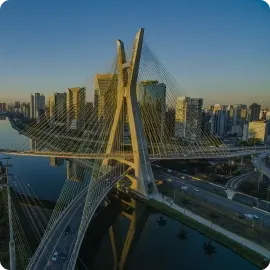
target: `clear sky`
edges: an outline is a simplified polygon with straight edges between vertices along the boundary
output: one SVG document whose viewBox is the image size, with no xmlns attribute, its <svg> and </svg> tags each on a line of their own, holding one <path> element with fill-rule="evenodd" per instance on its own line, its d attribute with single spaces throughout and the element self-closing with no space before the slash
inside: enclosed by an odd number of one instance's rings
<svg viewBox="0 0 270 270">
<path fill-rule="evenodd" d="M 267 4 L 260 0 L 138 0 L 134 1 L 104 0 L 100 1 L 80 0 L 10 0 L 3 4 L 0 10 L 0 101 L 28 100 L 31 92 L 40 92 L 48 96 L 55 92 L 63 92 L 69 87 L 82 85 L 87 78 L 92 78 L 94 74 L 104 72 L 116 54 L 116 38 L 132 44 L 135 33 L 141 27 L 145 27 L 145 40 L 161 61 L 190 97 L 204 97 L 206 105 L 213 103 L 245 103 L 258 102 L 264 105 L 270 105 L 270 10 Z"/>
</svg>

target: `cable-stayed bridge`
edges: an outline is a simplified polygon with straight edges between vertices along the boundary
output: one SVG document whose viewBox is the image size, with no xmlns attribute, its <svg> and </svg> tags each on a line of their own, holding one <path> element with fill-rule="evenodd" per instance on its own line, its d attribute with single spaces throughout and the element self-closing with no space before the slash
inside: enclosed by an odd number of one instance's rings
<svg viewBox="0 0 270 270">
<path fill-rule="evenodd" d="M 49 115 L 41 116 L 20 132 L 31 140 L 31 145 L 26 139 L 24 145 L 16 141 L 6 141 L 6 147 L 0 149 L 0 153 L 5 154 L 25 156 L 52 157 L 67 159 L 74 159 L 79 164 L 87 165 L 88 160 L 93 160 L 91 173 L 86 173 L 80 168 L 76 174 L 81 174 L 83 179 L 79 184 L 68 180 L 65 183 L 47 227 L 40 232 L 37 225 L 37 236 L 40 240 L 40 244 L 28 263 L 23 256 L 21 260 L 28 269 L 75 269 L 77 258 L 84 235 L 91 220 L 96 210 L 111 188 L 122 178 L 127 178 L 131 183 L 131 188 L 145 198 L 149 195 L 158 192 L 151 166 L 151 160 L 173 159 L 228 158 L 262 153 L 270 149 L 265 147 L 229 148 L 220 146 L 220 141 L 209 127 L 202 128 L 200 100 L 194 100 L 187 98 L 184 92 L 160 62 L 143 40 L 144 29 L 140 29 L 136 36 L 131 56 L 127 54 L 122 41 L 117 40 L 117 53 L 110 72 L 95 78 L 94 108 L 90 109 L 85 104 L 85 87 L 72 88 L 62 101 L 52 106 Z M 66 241 L 65 229 L 68 224 L 75 229 L 64 259 L 61 263 L 55 264 L 52 258 L 61 243 Z M 16 215 L 16 210 L 13 206 L 12 211 L 16 218 L 15 229 L 15 237 L 20 239 L 20 244 L 16 245 L 17 250 L 24 246 L 23 239 L 20 234 L 20 221 Z M 16 260 L 14 253 L 10 253 L 11 270 L 13 270 Z"/>
</svg>

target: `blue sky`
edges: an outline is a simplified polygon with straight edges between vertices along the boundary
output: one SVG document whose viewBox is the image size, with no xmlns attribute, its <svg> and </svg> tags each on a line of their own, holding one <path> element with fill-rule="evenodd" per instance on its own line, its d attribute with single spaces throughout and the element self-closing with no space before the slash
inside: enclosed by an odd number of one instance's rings
<svg viewBox="0 0 270 270">
<path fill-rule="evenodd" d="M 151 48 L 188 95 L 195 97 L 204 97 L 206 105 L 213 103 L 250 103 L 254 101 L 266 105 L 270 105 L 270 10 L 267 4 L 260 0 L 156 0 L 116 1 L 106 0 L 100 1 L 78 0 L 9 0 L 0 8 L 0 101 L 28 100 L 31 92 L 40 92 L 48 96 L 55 92 L 63 92 L 69 87 L 84 85 L 86 78 L 89 82 L 94 74 L 106 72 L 116 53 L 116 39 L 120 39 L 131 45 L 135 34 L 140 27 L 145 27 L 145 39 Z"/>
</svg>

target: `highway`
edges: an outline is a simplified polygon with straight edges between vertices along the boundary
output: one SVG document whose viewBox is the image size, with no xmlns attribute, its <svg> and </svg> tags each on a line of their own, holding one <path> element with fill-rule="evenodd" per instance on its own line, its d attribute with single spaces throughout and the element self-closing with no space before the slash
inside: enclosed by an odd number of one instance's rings
<svg viewBox="0 0 270 270">
<path fill-rule="evenodd" d="M 41 269 L 51 269 L 55 270 L 59 269 L 66 269 L 71 255 L 77 239 L 79 229 L 81 224 L 81 220 L 82 214 L 85 209 L 85 207 L 89 207 L 90 211 L 93 207 L 97 207 L 97 205 L 89 205 L 85 206 L 85 201 L 87 194 L 88 188 L 87 186 L 80 194 L 64 211 L 57 219 L 50 230 L 48 234 L 43 238 L 41 243 L 34 256 L 30 262 L 27 268 L 32 270 Z M 116 182 L 123 177 L 123 173 L 122 169 L 120 175 L 115 175 L 120 173 L 118 165 L 115 168 L 105 175 L 98 179 L 98 184 L 95 185 L 92 191 L 96 193 L 96 189 L 104 186 L 105 192 L 109 188 L 113 187 Z M 56 261 L 52 261 L 52 259 L 54 252 L 59 252 L 58 257 Z M 72 232 L 65 234 L 65 229 L 69 226 Z M 65 254 L 66 259 L 61 259 L 61 255 Z M 104 197 L 104 193 L 101 193 L 97 196 Z M 120 164 L 120 169 L 123 167 Z"/>
<path fill-rule="evenodd" d="M 192 196 L 200 197 L 209 203 L 213 204 L 220 208 L 221 207 L 225 207 L 229 210 L 235 212 L 236 216 L 239 213 L 245 214 L 246 213 L 257 215 L 259 218 L 257 222 L 261 222 L 265 226 L 270 227 L 270 213 L 263 212 L 259 210 L 246 206 L 240 203 L 233 200 L 230 200 L 224 197 L 218 195 L 199 186 L 198 184 L 194 185 L 194 181 L 192 182 L 190 176 L 188 177 L 180 173 L 172 173 L 164 172 L 160 171 L 159 173 L 155 173 L 156 179 L 163 180 L 174 188 Z M 217 190 L 224 190 L 224 188 L 222 187 L 212 185 L 212 191 Z M 182 191 L 181 186 L 187 186 L 189 189 Z M 167 179 L 172 179 L 170 180 Z"/>
<path fill-rule="evenodd" d="M 65 269 L 65 267 L 68 262 L 68 255 L 71 254 L 73 247 L 77 237 L 78 230 L 80 225 L 82 213 L 84 207 L 84 203 L 86 195 L 85 191 L 77 200 L 68 210 L 63 216 L 58 223 L 54 230 L 50 232 L 48 239 L 43 246 L 38 256 L 32 267 L 32 260 L 30 263 L 30 267 L 26 269 Z M 60 256 L 62 252 L 67 254 L 67 259 L 62 261 L 59 257 L 54 263 L 52 260 L 53 253 L 57 251 Z M 64 233 L 67 226 L 68 226 L 74 231 L 66 235 Z"/>
<path fill-rule="evenodd" d="M 187 152 L 175 152 L 165 151 L 164 153 L 154 154 L 149 154 L 150 160 L 159 160 L 182 159 L 186 160 L 191 159 L 216 159 L 238 157 L 257 154 L 260 154 L 265 151 L 265 147 L 247 148 L 240 148 L 236 147 L 230 148 L 210 148 L 202 147 L 191 153 L 190 149 L 186 149 Z M 125 152 L 113 152 L 109 154 L 103 153 L 93 153 L 85 151 L 73 152 L 58 151 L 28 150 L 2 149 L 0 149 L 0 153 L 5 154 L 20 156 L 26 156 L 49 157 L 55 157 L 69 159 L 67 158 L 84 159 L 111 159 L 125 163 L 132 167 L 133 163 L 129 161 L 134 158 L 133 153 L 129 151 Z M 270 169 L 266 167 L 267 171 L 270 176 Z M 221 151 L 221 149 L 225 150 L 227 151 Z"/>
<path fill-rule="evenodd" d="M 264 159 L 268 156 L 270 155 L 269 153 L 265 153 L 263 154 L 253 158 L 252 161 L 253 165 L 259 173 L 261 170 L 262 174 L 263 174 L 269 178 L 270 180 L 270 168 L 265 165 Z"/>
<path fill-rule="evenodd" d="M 258 176 L 258 172 L 254 171 L 250 172 L 249 172 L 235 177 L 229 180 L 226 185 L 226 188 L 228 188 L 232 190 L 236 190 L 238 186 L 239 186 L 241 182 L 245 180 L 250 178 L 251 177 Z"/>
</svg>

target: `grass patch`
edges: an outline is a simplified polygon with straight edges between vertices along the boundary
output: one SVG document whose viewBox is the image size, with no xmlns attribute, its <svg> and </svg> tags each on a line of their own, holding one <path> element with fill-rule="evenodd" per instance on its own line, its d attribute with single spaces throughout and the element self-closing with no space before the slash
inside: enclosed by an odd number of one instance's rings
<svg viewBox="0 0 270 270">
<path fill-rule="evenodd" d="M 206 236 L 216 241 L 232 250 L 241 256 L 255 265 L 263 269 L 268 265 L 267 259 L 263 256 L 252 250 L 246 247 L 231 239 L 220 233 L 215 231 L 207 226 L 204 225 L 191 218 L 186 216 L 174 209 L 164 204 L 153 199 L 151 199 L 145 202 L 148 206 L 172 218 L 181 222 L 189 227 L 194 229 Z"/>
</svg>

